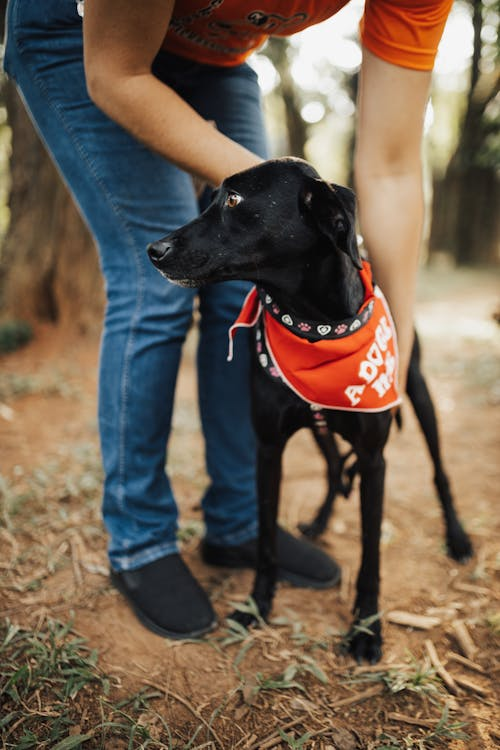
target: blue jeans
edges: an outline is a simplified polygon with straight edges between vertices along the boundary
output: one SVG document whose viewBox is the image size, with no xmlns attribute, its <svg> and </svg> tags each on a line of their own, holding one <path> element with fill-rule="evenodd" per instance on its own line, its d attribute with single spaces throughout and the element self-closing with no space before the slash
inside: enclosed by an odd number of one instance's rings
<svg viewBox="0 0 500 750">
<path fill-rule="evenodd" d="M 191 321 L 194 297 L 198 293 L 201 318 L 197 358 L 200 413 L 206 445 L 206 461 L 210 484 L 202 500 L 208 540 L 221 545 L 237 544 L 256 536 L 255 440 L 250 420 L 248 347 L 244 335 L 239 335 L 234 363 L 227 363 L 227 329 L 236 317 L 249 285 L 234 281 L 195 291 L 167 283 L 151 265 L 146 253 L 147 244 L 194 218 L 201 211 L 189 176 L 141 144 L 99 110 L 87 96 L 82 59 L 82 25 L 74 0 L 10 0 L 7 13 L 6 72 L 14 79 L 37 128 L 68 185 L 97 243 L 106 287 L 107 303 L 101 347 L 99 393 L 99 428 L 105 477 L 102 515 L 110 537 L 109 552 L 112 567 L 118 571 L 136 568 L 176 551 L 177 510 L 165 464 L 176 380 L 183 342 Z M 267 155 L 259 89 L 255 73 L 246 65 L 230 68 L 207 66 L 160 52 L 153 67 L 156 76 L 173 88 L 206 119 L 215 121 L 219 130 L 261 156 Z"/>
</svg>

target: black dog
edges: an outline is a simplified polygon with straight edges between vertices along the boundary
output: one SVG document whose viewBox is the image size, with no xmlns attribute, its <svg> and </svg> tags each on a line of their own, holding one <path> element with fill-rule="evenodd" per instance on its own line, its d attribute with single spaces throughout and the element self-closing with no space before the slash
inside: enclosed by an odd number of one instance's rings
<svg viewBox="0 0 500 750">
<path fill-rule="evenodd" d="M 354 319 L 364 304 L 365 292 L 360 273 L 361 264 L 355 233 L 355 198 L 351 190 L 324 182 L 307 162 L 294 159 L 277 159 L 234 175 L 223 182 L 207 210 L 196 220 L 148 247 L 150 259 L 165 277 L 181 285 L 196 286 L 233 279 L 251 280 L 257 284 L 261 295 L 292 319 L 315 321 L 319 330 L 330 330 L 337 322 Z M 314 408 L 263 366 L 261 354 L 253 346 L 252 385 L 252 411 L 258 443 L 257 472 L 259 511 L 258 565 L 252 594 L 263 618 L 270 613 L 276 582 L 275 542 L 282 454 L 289 437 L 301 427 L 310 427 L 329 464 L 330 491 L 317 526 L 320 531 L 327 518 L 337 489 L 347 493 L 355 471 L 360 475 L 362 534 L 362 559 L 358 577 L 350 650 L 359 662 L 363 658 L 375 663 L 381 656 L 381 626 L 377 618 L 379 586 L 379 551 L 385 475 L 384 449 L 392 419 L 390 410 L 371 412 Z M 467 559 L 472 553 L 472 547 L 456 516 L 445 475 L 440 464 L 434 413 L 419 367 L 418 347 L 415 343 L 407 389 L 425 431 L 427 422 L 444 513 L 449 553 L 457 559 Z M 337 433 L 352 445 L 356 460 L 347 485 L 342 478 L 342 462 L 331 433 Z M 367 618 L 373 618 L 369 633 L 354 626 Z M 238 613 L 247 626 L 253 618 Z"/>
<path fill-rule="evenodd" d="M 462 527 L 456 513 L 450 486 L 450 482 L 442 462 L 437 420 L 433 402 L 420 366 L 421 350 L 418 336 L 415 330 L 406 387 L 406 391 L 423 434 L 434 469 L 434 483 L 445 521 L 446 547 L 449 556 L 459 562 L 466 562 L 473 554 L 471 542 Z M 355 451 L 351 450 L 344 455 L 340 454 L 333 435 L 327 440 L 323 441 L 314 430 L 314 437 L 327 462 L 327 477 L 328 487 L 326 497 L 313 520 L 309 523 L 300 523 L 299 528 L 307 538 L 315 539 L 323 534 L 331 517 L 336 496 L 340 494 L 347 499 L 350 495 L 355 477 L 359 474 L 358 462 L 354 460 L 347 465 Z M 399 429 L 402 425 L 401 414 L 398 410 L 395 417 Z"/>
</svg>

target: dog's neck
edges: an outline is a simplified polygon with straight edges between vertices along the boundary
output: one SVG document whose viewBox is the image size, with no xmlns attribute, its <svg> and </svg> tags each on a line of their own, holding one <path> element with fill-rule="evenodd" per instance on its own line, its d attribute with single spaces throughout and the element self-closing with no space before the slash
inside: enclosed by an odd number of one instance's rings
<svg viewBox="0 0 500 750">
<path fill-rule="evenodd" d="M 269 276 L 269 281 L 263 281 L 258 284 L 268 291 L 281 309 L 300 317 L 325 322 L 340 321 L 355 315 L 363 303 L 365 291 L 358 270 L 347 255 L 341 252 L 328 253 L 321 262 L 295 270 L 291 268 L 286 271 L 281 270 L 279 274 Z"/>
</svg>

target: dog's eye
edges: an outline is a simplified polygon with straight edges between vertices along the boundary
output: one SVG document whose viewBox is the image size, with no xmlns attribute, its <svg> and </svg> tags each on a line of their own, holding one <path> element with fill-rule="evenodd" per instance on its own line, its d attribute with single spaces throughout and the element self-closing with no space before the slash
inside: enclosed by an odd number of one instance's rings
<svg viewBox="0 0 500 750">
<path fill-rule="evenodd" d="M 241 202 L 242 198 L 239 194 L 235 193 L 228 193 L 225 198 L 224 205 L 229 208 L 233 208 L 235 207 Z"/>
</svg>

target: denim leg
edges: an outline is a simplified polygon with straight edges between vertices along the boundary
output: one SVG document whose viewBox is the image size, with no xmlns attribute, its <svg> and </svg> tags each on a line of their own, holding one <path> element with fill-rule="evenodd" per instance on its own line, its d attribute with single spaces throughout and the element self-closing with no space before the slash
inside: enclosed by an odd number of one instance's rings
<svg viewBox="0 0 500 750">
<path fill-rule="evenodd" d="M 166 443 L 169 435 L 174 390 L 182 344 L 191 318 L 194 292 L 168 284 L 153 268 L 145 254 L 146 243 L 192 219 L 199 212 L 188 176 L 145 148 L 98 110 L 88 98 L 83 75 L 81 25 L 74 0 L 9 0 L 6 69 L 15 78 L 38 129 L 54 157 L 96 239 L 106 283 L 107 306 L 100 360 L 99 422 L 105 477 L 103 516 L 110 536 L 109 555 L 114 570 L 133 569 L 176 550 L 176 507 L 164 468 Z M 238 313 L 248 285 L 236 282 L 200 291 L 201 328 L 198 358 L 201 417 L 207 444 L 207 468 L 212 481 L 203 502 L 210 541 L 233 544 L 256 535 L 255 478 L 255 450 L 248 398 L 248 349 L 240 333 L 236 363 L 226 364 L 227 329 Z M 209 67 L 166 56 L 167 68 L 155 70 L 206 118 L 215 120 L 219 129 L 261 155 L 266 155 L 257 78 L 246 65 L 228 69 Z"/>
<path fill-rule="evenodd" d="M 227 282 L 200 289 L 200 338 L 198 352 L 198 382 L 201 419 L 206 441 L 206 464 L 211 483 L 203 499 L 207 541 L 218 544 L 237 544 L 254 537 L 257 532 L 256 484 L 256 443 L 251 421 L 249 377 L 250 367 L 249 345 L 251 334 L 245 330 L 238 333 L 232 362 L 227 363 L 228 343 L 228 329 L 237 317 L 244 299 L 251 285 L 246 282 Z M 186 90 L 186 97 L 206 119 L 214 120 L 219 130 L 263 158 L 268 154 L 261 105 L 261 95 L 256 75 L 252 69 L 244 65 L 233 69 L 207 68 L 202 79 L 203 85 L 192 94 Z"/>
<path fill-rule="evenodd" d="M 107 304 L 100 358 L 99 425 L 105 477 L 103 515 L 110 537 L 109 552 L 112 565 L 117 571 L 137 567 L 176 550 L 176 507 L 164 469 L 174 390 L 182 343 L 191 319 L 194 292 L 167 283 L 152 266 L 145 251 L 148 242 L 192 219 L 199 212 L 189 177 L 141 145 L 95 107 L 87 96 L 82 63 L 81 21 L 71 0 L 10 0 L 8 16 L 7 72 L 14 78 L 41 135 L 55 159 L 97 241 L 106 284 Z"/>
</svg>

